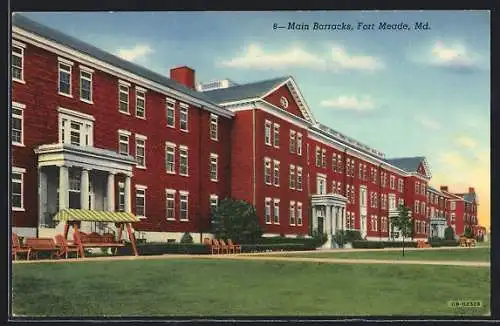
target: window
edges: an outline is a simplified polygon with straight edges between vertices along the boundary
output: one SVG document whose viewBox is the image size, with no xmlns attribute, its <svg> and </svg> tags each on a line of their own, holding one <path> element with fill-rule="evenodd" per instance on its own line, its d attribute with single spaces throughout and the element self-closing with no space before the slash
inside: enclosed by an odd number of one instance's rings
<svg viewBox="0 0 500 326">
<path fill-rule="evenodd" d="M 421 202 L 421 207 L 420 211 L 423 215 L 426 211 L 425 208 L 425 202 Z"/>
<path fill-rule="evenodd" d="M 302 226 L 303 225 L 302 210 L 302 204 L 301 202 L 297 202 L 297 214 L 296 218 L 297 220 L 297 224 L 298 226 Z"/>
<path fill-rule="evenodd" d="M 295 167 L 294 165 L 290 165 L 289 176 L 289 188 L 291 189 L 295 189 Z"/>
<path fill-rule="evenodd" d="M 399 198 L 398 201 L 398 205 L 400 206 L 404 206 L 404 199 L 403 198 Z"/>
<path fill-rule="evenodd" d="M 147 137 L 142 135 L 137 134 L 135 135 L 136 141 L 136 155 L 137 167 L 144 168 L 146 168 L 145 154 L 145 150 L 146 142 Z"/>
<path fill-rule="evenodd" d="M 387 217 L 383 216 L 385 217 L 381 217 L 381 230 L 385 232 L 386 230 L 387 232 L 388 228 Z"/>
<path fill-rule="evenodd" d="M 421 194 L 424 195 L 425 195 L 425 190 L 426 186 L 425 188 L 425 183 L 422 183 L 421 186 Z"/>
<path fill-rule="evenodd" d="M 390 176 L 390 187 L 391 189 L 395 189 L 395 176 Z"/>
<path fill-rule="evenodd" d="M 295 224 L 295 202 L 293 201 L 290 202 L 289 215 L 290 220 L 289 222 L 291 226 L 294 226 Z"/>
<path fill-rule="evenodd" d="M 303 184 L 302 177 L 302 167 L 298 166 L 297 167 L 297 177 L 296 188 L 298 191 L 302 191 L 302 182 Z"/>
<path fill-rule="evenodd" d="M 450 204 L 450 208 L 451 210 L 455 210 L 456 208 L 456 202 L 452 201 Z"/>
<path fill-rule="evenodd" d="M 146 216 L 146 204 L 145 200 L 146 194 L 146 187 L 142 186 L 136 185 L 136 215 L 141 218 Z"/>
<path fill-rule="evenodd" d="M 374 208 L 377 208 L 378 206 L 378 194 L 376 193 L 374 193 Z"/>
<path fill-rule="evenodd" d="M 297 153 L 300 157 L 302 154 L 302 135 L 301 133 L 297 133 L 297 144 L 296 142 L 297 149 Z"/>
<path fill-rule="evenodd" d="M 321 165 L 321 151 L 319 147 L 317 145 L 316 147 L 316 152 L 315 150 L 316 156 L 316 167 L 320 167 Z"/>
<path fill-rule="evenodd" d="M 187 221 L 189 217 L 188 212 L 188 197 L 189 193 L 185 191 L 179 191 L 180 197 L 180 220 L 183 221 Z"/>
<path fill-rule="evenodd" d="M 265 222 L 266 224 L 270 224 L 271 222 L 271 198 L 265 198 Z"/>
<path fill-rule="evenodd" d="M 271 122 L 267 120 L 265 122 L 265 144 L 270 146 L 271 144 Z"/>
<path fill-rule="evenodd" d="M 12 104 L 11 133 L 11 140 L 13 145 L 19 145 L 23 146 L 23 110 L 25 107 L 25 105 L 18 103 L 13 102 Z"/>
<path fill-rule="evenodd" d="M 118 185 L 119 190 L 118 193 L 119 193 L 118 198 L 118 211 L 123 212 L 125 211 L 125 185 L 123 182 L 119 182 Z"/>
<path fill-rule="evenodd" d="M 213 181 L 218 181 L 218 155 L 213 153 L 211 153 L 210 156 L 210 180 Z"/>
<path fill-rule="evenodd" d="M 213 140 L 217 141 L 218 139 L 218 116 L 213 114 L 211 114 L 210 117 L 210 138 Z"/>
<path fill-rule="evenodd" d="M 72 97 L 71 90 L 71 79 L 72 67 L 73 63 L 66 60 L 60 59 L 59 60 L 58 70 L 59 80 L 59 84 L 58 88 L 59 94 L 60 94 Z"/>
<path fill-rule="evenodd" d="M 280 179 L 279 176 L 280 168 L 279 170 L 280 164 L 280 162 L 276 160 L 274 160 L 274 184 L 275 186 L 279 186 Z"/>
<path fill-rule="evenodd" d="M 280 125 L 275 123 L 274 126 L 274 133 L 273 137 L 274 143 L 274 147 L 279 148 L 280 141 L 279 140 L 279 131 Z"/>
<path fill-rule="evenodd" d="M 346 162 L 346 175 L 349 176 L 350 176 L 350 161 L 351 163 L 350 159 L 347 159 Z"/>
<path fill-rule="evenodd" d="M 365 180 L 366 182 L 367 178 L 367 167 L 364 163 L 363 168 L 363 180 Z"/>
<path fill-rule="evenodd" d="M 80 66 L 80 99 L 83 101 L 87 102 L 92 103 L 92 72 L 93 70 L 86 68 Z"/>
<path fill-rule="evenodd" d="M 337 157 L 337 169 L 338 173 L 342 173 L 343 172 L 342 165 L 342 159 L 340 154 L 338 154 Z"/>
<path fill-rule="evenodd" d="M 290 129 L 290 134 L 289 149 L 290 153 L 295 153 L 296 149 L 295 136 L 295 131 L 291 130 Z"/>
<path fill-rule="evenodd" d="M 322 175 L 318 175 L 317 178 L 317 194 L 326 194 L 327 189 L 326 188 L 326 182 L 327 184 L 326 176 Z"/>
<path fill-rule="evenodd" d="M 93 146 L 93 117 L 82 113 L 61 108 L 59 108 L 59 143 L 67 143 L 78 146 Z M 130 135 L 130 133 L 125 131 L 126 133 Z"/>
<path fill-rule="evenodd" d="M 179 147 L 179 155 L 180 159 L 179 164 L 179 175 L 186 176 L 188 176 L 188 150 L 187 146 L 181 145 Z"/>
<path fill-rule="evenodd" d="M 420 190 L 419 186 L 419 182 L 415 182 L 415 193 L 418 194 L 419 192 L 419 188 Z"/>
<path fill-rule="evenodd" d="M 166 110 L 167 126 L 170 127 L 175 128 L 175 100 L 169 99 L 167 99 L 166 102 Z"/>
<path fill-rule="evenodd" d="M 175 149 L 176 145 L 171 143 L 166 143 L 166 169 L 167 173 L 174 174 L 175 172 Z"/>
<path fill-rule="evenodd" d="M 333 172 L 337 172 L 337 158 L 336 154 L 332 154 L 332 170 Z"/>
<path fill-rule="evenodd" d="M 214 212 L 216 209 L 218 205 L 218 195 L 213 194 L 211 195 L 210 196 L 210 208 L 211 212 Z"/>
<path fill-rule="evenodd" d="M 181 104 L 180 107 L 180 130 L 184 131 L 188 131 L 188 106 L 185 104 Z"/>
<path fill-rule="evenodd" d="M 358 176 L 360 180 L 363 180 L 363 166 L 360 164 L 359 163 L 358 170 Z"/>
<path fill-rule="evenodd" d="M 129 137 L 131 133 L 127 131 L 123 130 L 120 130 L 118 131 L 119 135 L 119 153 L 123 155 L 129 155 Z M 73 125 L 72 123 L 72 127 L 73 129 Z M 72 133 L 72 137 L 73 139 L 73 135 Z"/>
<path fill-rule="evenodd" d="M 377 216 L 373 215 L 371 215 L 371 231 L 378 231 L 378 225 Z"/>
<path fill-rule="evenodd" d="M 337 194 L 342 194 L 341 191 L 342 187 L 342 183 L 340 182 L 338 182 L 337 185 Z"/>
<path fill-rule="evenodd" d="M 12 64 L 12 76 L 13 80 L 21 82 L 24 82 L 24 45 L 15 45 L 13 44 L 12 49 L 12 58 L 11 56 Z M 14 42 L 12 43 L 19 43 L 14 41 L 12 41 Z"/>
<path fill-rule="evenodd" d="M 402 193 L 403 191 L 404 186 L 404 182 L 403 179 L 398 179 L 398 191 Z"/>
<path fill-rule="evenodd" d="M 417 199 L 414 204 L 414 211 L 417 215 L 419 212 L 419 202 Z"/>
<path fill-rule="evenodd" d="M 23 181 L 24 174 L 26 170 L 22 168 L 12 167 L 11 178 L 12 185 L 11 186 L 11 191 L 12 209 L 13 211 L 20 210 L 24 210 L 23 201 Z"/>
<path fill-rule="evenodd" d="M 167 220 L 175 220 L 175 192 L 177 191 L 170 189 L 166 189 L 166 216 Z"/>
<path fill-rule="evenodd" d="M 274 220 L 274 224 L 279 224 L 279 204 L 280 200 L 278 199 L 274 199 L 274 212 L 273 216 Z"/>
<path fill-rule="evenodd" d="M 355 189 L 354 185 L 351 185 L 351 199 L 352 203 L 355 203 L 355 198 L 356 200 L 355 193 Z"/>
<path fill-rule="evenodd" d="M 326 168 L 326 150 L 324 149 L 322 149 L 321 163 L 323 168 Z"/>
<path fill-rule="evenodd" d="M 146 110 L 146 94 L 145 90 L 140 89 L 136 87 L 136 117 L 143 118 L 147 117 L 145 112 Z"/>
<path fill-rule="evenodd" d="M 390 194 L 389 197 L 389 209 L 392 210 L 396 209 L 396 198 L 394 194 Z"/>
<path fill-rule="evenodd" d="M 129 112 L 129 88 L 130 84 L 129 83 L 119 82 L 119 112 L 128 114 Z"/>
<path fill-rule="evenodd" d="M 265 182 L 266 184 L 271 185 L 271 159 L 269 158 L 265 158 L 264 174 Z"/>
</svg>

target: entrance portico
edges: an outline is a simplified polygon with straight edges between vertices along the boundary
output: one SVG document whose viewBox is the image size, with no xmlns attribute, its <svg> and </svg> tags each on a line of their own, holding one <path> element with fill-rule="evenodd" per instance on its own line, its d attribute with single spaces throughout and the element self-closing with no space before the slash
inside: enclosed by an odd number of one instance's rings
<svg viewBox="0 0 500 326">
<path fill-rule="evenodd" d="M 328 194 L 318 194 L 312 195 L 311 200 L 312 213 L 313 231 L 319 231 L 327 234 L 328 238 L 327 242 L 323 246 L 323 248 L 334 248 L 339 246 L 333 241 L 333 235 L 339 230 L 345 230 L 346 226 L 346 206 L 347 198 L 339 194 L 332 193 Z"/>
<path fill-rule="evenodd" d="M 35 151 L 38 156 L 39 198 L 39 227 L 50 228 L 56 227 L 53 218 L 58 211 L 68 208 L 100 210 L 115 211 L 115 176 L 122 175 L 124 179 L 124 212 L 131 212 L 131 185 L 132 169 L 136 162 L 132 156 L 119 154 L 115 152 L 88 146 L 81 146 L 57 143 L 39 146 Z M 58 226 L 55 231 L 59 233 L 62 229 Z"/>
</svg>

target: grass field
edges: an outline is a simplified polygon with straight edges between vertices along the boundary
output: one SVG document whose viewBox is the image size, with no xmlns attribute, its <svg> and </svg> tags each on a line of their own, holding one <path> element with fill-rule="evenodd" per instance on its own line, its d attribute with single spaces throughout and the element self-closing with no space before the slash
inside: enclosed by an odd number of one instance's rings
<svg viewBox="0 0 500 326">
<path fill-rule="evenodd" d="M 488 268 L 411 265 L 326 264 L 297 262 L 248 261 L 188 259 L 176 259 L 105 261 L 66 263 L 13 264 L 13 313 L 18 316 L 168 316 L 195 315 L 199 316 L 232 315 L 261 316 L 351 315 L 483 315 L 490 312 L 490 273 Z M 448 300 L 482 300 L 483 308 L 448 308 Z"/>
<path fill-rule="evenodd" d="M 301 257 L 330 258 L 363 259 L 401 260 L 430 260 L 453 261 L 473 261 L 490 262 L 490 248 L 483 247 L 479 248 L 476 248 L 440 250 L 411 250 L 405 251 L 404 258 L 402 255 L 402 250 L 390 251 L 370 251 L 348 252 L 339 251 L 335 252 L 326 252 L 316 251 L 304 253 L 289 253 L 283 252 L 272 256 Z"/>
</svg>

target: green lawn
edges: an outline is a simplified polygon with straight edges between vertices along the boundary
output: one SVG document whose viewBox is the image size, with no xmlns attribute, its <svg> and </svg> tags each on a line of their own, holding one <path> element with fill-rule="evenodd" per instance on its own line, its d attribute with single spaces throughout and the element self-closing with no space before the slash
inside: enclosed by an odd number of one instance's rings
<svg viewBox="0 0 500 326">
<path fill-rule="evenodd" d="M 319 264 L 321 263 L 190 259 L 175 259 L 108 261 L 66 263 L 13 264 L 13 313 L 18 316 L 100 316 L 237 315 L 421 315 L 482 315 L 490 312 L 490 272 L 488 268 L 413 265 Z M 482 300 L 483 308 L 465 309 L 448 308 L 448 300 Z"/>
<path fill-rule="evenodd" d="M 454 261 L 473 261 L 490 262 L 490 248 L 484 247 L 480 248 L 476 248 L 440 250 L 405 250 L 405 257 L 402 256 L 402 250 L 390 251 L 370 251 L 348 252 L 344 252 L 340 250 L 336 252 L 320 252 L 322 251 L 303 253 L 289 253 L 283 252 L 272 256 L 303 257 L 328 258 L 368 259 L 397 260 L 431 260 Z"/>
</svg>

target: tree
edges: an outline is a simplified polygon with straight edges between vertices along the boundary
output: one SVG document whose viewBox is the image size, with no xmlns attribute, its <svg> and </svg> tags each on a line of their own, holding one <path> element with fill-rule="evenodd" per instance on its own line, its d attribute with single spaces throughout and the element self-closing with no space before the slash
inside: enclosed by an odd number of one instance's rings
<svg viewBox="0 0 500 326">
<path fill-rule="evenodd" d="M 402 252 L 404 257 L 404 239 L 411 236 L 413 232 L 413 225 L 411 217 L 409 215 L 410 209 L 403 205 L 399 205 L 398 210 L 398 215 L 391 217 L 391 222 L 393 226 L 398 229 L 402 236 L 403 241 L 402 246 Z"/>
<path fill-rule="evenodd" d="M 454 229 L 450 226 L 448 226 L 445 230 L 445 239 L 448 240 L 454 240 L 455 238 L 455 233 Z"/>
<path fill-rule="evenodd" d="M 227 240 L 229 238 L 238 243 L 250 244 L 255 243 L 259 240 L 263 233 L 255 208 L 247 202 L 242 200 L 236 200 L 228 198 L 224 198 L 214 210 L 212 216 L 212 230 L 216 238 Z"/>
<path fill-rule="evenodd" d="M 472 229 L 470 227 L 466 227 L 464 231 L 464 236 L 467 238 L 471 238 L 475 237 L 473 235 Z"/>
</svg>

